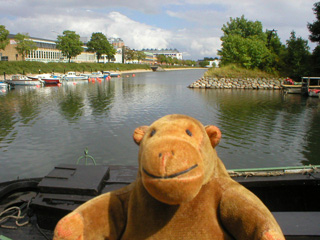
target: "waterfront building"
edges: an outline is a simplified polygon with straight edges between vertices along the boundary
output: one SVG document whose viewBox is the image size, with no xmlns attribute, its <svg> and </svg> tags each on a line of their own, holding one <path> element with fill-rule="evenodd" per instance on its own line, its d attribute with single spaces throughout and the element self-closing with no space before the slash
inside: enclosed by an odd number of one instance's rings
<svg viewBox="0 0 320 240">
<path fill-rule="evenodd" d="M 179 60 L 183 60 L 183 56 L 181 52 L 180 52 L 176 49 L 142 49 L 142 51 L 154 54 L 155 56 L 163 54 L 164 55 L 168 57 L 170 57 L 175 58 Z"/>
<path fill-rule="evenodd" d="M 206 67 L 211 67 L 215 66 L 217 69 L 220 65 L 221 60 L 219 59 L 213 59 L 215 60 L 210 60 L 209 63 L 210 64 Z"/>
<path fill-rule="evenodd" d="M 66 62 L 69 60 L 63 56 L 60 50 L 56 48 L 56 40 L 51 40 L 33 37 L 29 37 L 29 39 L 36 43 L 37 49 L 29 52 L 25 57 L 26 62 L 27 61 L 50 62 Z M 8 39 L 9 37 L 9 43 L 4 50 L 0 50 L 1 61 L 22 61 L 22 56 L 18 54 L 16 49 L 17 43 L 14 38 L 16 36 L 13 34 L 9 34 Z M 71 59 L 72 62 L 96 62 L 96 57 L 95 53 L 90 53 L 85 51 L 86 47 L 87 46 L 83 46 L 84 50 L 80 55 Z"/>
<path fill-rule="evenodd" d="M 157 62 L 157 58 L 155 54 L 151 53 L 152 52 L 143 51 L 146 56 L 145 59 L 142 60 L 141 63 L 148 64 L 155 64 Z"/>
<path fill-rule="evenodd" d="M 117 38 L 112 37 L 108 38 L 109 43 L 112 45 L 113 45 L 114 48 L 117 49 L 121 48 L 125 46 L 124 42 L 121 38 Z"/>
<path fill-rule="evenodd" d="M 53 62 L 67 62 L 69 61 L 56 46 L 56 40 L 52 40 L 39 38 L 30 36 L 29 39 L 36 43 L 37 49 L 29 52 L 25 57 L 26 61 Z M 161 54 L 182 60 L 182 54 L 176 49 L 141 49 L 146 54 L 146 58 L 139 61 L 139 63 L 150 64 L 155 64 L 157 61 L 157 55 Z M 15 34 L 9 34 L 9 43 L 4 50 L 0 50 L 0 61 L 21 61 L 22 57 L 16 50 L 17 43 L 14 38 L 15 38 Z M 124 63 L 124 56 L 123 49 L 126 48 L 124 43 L 121 38 L 108 38 L 108 40 L 113 46 L 116 50 L 116 53 L 113 59 L 110 60 L 110 62 L 117 63 Z M 87 48 L 86 44 L 88 39 L 83 37 L 81 39 L 84 43 L 83 48 L 83 52 L 75 57 L 71 58 L 71 62 L 81 63 L 82 62 L 97 62 L 97 57 L 95 53 L 85 51 Z M 106 63 L 109 61 L 106 55 L 102 55 L 98 62 Z M 138 60 L 133 60 L 129 63 L 138 63 Z"/>
</svg>

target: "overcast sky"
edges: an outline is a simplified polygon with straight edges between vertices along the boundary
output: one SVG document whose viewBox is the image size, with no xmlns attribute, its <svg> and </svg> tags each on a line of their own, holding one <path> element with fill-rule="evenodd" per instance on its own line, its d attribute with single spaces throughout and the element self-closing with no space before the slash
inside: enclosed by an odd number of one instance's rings
<svg viewBox="0 0 320 240">
<path fill-rule="evenodd" d="M 0 25 L 5 25 L 11 34 L 22 33 L 29 33 L 29 36 L 55 40 L 64 30 L 73 30 L 82 37 L 88 37 L 89 41 L 93 32 L 102 32 L 108 37 L 121 37 L 127 46 L 133 49 L 140 50 L 144 48 L 176 48 L 183 53 L 183 58 L 195 60 L 217 56 L 217 51 L 221 46 L 220 38 L 222 34 L 221 27 L 232 18 L 244 16 L 247 20 L 260 21 L 265 29 L 276 29 L 283 44 L 290 36 L 290 31 L 296 31 L 296 36 L 308 40 L 309 32 L 307 28 L 307 23 L 316 21 L 312 8 L 316 1 L 312 0 L 0 0 Z M 315 45 L 309 42 L 312 50 Z"/>
</svg>

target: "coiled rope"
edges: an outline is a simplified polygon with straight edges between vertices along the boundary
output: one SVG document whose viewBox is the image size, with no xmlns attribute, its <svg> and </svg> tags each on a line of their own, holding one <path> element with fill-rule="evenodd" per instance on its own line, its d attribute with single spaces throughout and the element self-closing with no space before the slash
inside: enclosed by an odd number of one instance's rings
<svg viewBox="0 0 320 240">
<path fill-rule="evenodd" d="M 18 221 L 25 218 L 25 215 L 21 216 L 21 210 L 19 207 L 15 206 L 13 207 L 11 207 L 5 210 L 0 213 L 0 227 L 5 228 L 12 229 L 16 229 L 17 227 L 21 227 L 27 225 L 29 222 L 29 220 L 26 221 L 21 223 Z M 4 223 L 10 219 L 14 219 L 16 220 L 15 222 L 16 226 L 3 225 L 2 223 Z M 15 211 L 10 215 L 2 216 L 11 211 Z"/>
</svg>

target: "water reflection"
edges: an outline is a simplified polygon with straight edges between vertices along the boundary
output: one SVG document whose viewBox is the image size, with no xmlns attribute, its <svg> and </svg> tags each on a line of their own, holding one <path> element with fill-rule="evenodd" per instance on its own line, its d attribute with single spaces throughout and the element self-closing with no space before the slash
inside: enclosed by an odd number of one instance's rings
<svg viewBox="0 0 320 240">
<path fill-rule="evenodd" d="M 61 112 L 64 117 L 71 122 L 73 122 L 78 119 L 83 114 L 83 110 L 82 109 L 84 105 L 83 102 L 83 98 L 79 92 L 73 91 L 71 92 L 70 90 L 66 92 L 65 93 L 60 100 L 59 104 L 61 109 Z"/>
<path fill-rule="evenodd" d="M 203 75 L 204 71 L 192 70 L 152 73 L 142 73 L 109 81 L 66 83 L 58 87 L 29 88 L 25 87 L 15 89 L 0 97 L 0 181 L 17 177 L 43 176 L 59 163 L 73 164 L 83 152 L 84 147 L 89 147 L 89 152 L 99 164 L 137 165 L 138 148 L 132 140 L 132 133 L 136 127 L 150 124 L 157 119 L 167 114 L 177 113 L 189 115 L 198 119 L 205 125 L 210 124 L 218 125 L 223 135 L 222 140 L 217 149 L 220 157 L 228 168 L 272 167 L 281 166 L 295 166 L 305 164 L 320 164 L 319 154 L 320 144 L 320 99 L 304 98 L 299 95 L 282 95 L 280 91 L 224 89 L 187 89 L 188 85 Z"/>
<path fill-rule="evenodd" d="M 32 125 L 34 119 L 40 114 L 39 105 L 41 101 L 37 92 L 37 87 L 24 87 L 18 86 L 13 90 L 8 93 L 6 97 L 0 97 L 0 142 L 7 136 L 11 134 L 15 124 L 17 121 L 21 126 L 26 125 Z M 13 134 L 9 139 L 9 143 L 13 141 L 16 135 L 17 134 Z M 0 144 L 0 148 L 2 147 Z"/>
<path fill-rule="evenodd" d="M 92 85 L 88 90 L 88 97 L 92 110 L 92 114 L 97 116 L 104 115 L 107 117 L 110 110 L 112 106 L 112 102 L 114 101 L 114 82 L 109 81 L 105 81 L 100 84 L 92 84 Z"/>
<path fill-rule="evenodd" d="M 311 158 L 305 154 L 310 151 L 310 155 L 316 156 L 313 149 L 302 154 L 303 149 L 308 149 L 314 145 L 319 147 L 319 140 L 311 139 L 314 133 L 319 133 L 319 119 L 315 119 L 319 114 L 319 110 L 313 106 L 310 110 L 310 100 L 299 95 L 284 95 L 276 91 L 252 91 L 233 89 L 217 89 L 213 90 L 196 90 L 200 96 L 204 98 L 207 103 L 212 109 L 216 109 L 217 116 L 215 120 L 222 131 L 223 135 L 223 139 L 220 145 L 221 151 L 227 166 L 235 166 L 235 161 L 237 167 L 244 168 L 248 166 L 248 162 L 253 167 L 287 166 L 291 165 L 310 164 L 320 164 L 320 159 L 313 156 L 313 161 L 304 161 L 305 157 Z M 311 141 L 305 141 L 306 134 Z"/>
<path fill-rule="evenodd" d="M 305 157 L 305 158 L 306 159 L 301 162 L 306 165 L 312 164 L 316 165 L 320 165 L 320 123 L 320 99 L 314 98 L 308 98 L 306 102 L 306 106 L 310 113 L 308 117 L 310 118 L 310 125 L 306 132 L 306 136 L 304 137 L 305 143 L 304 149 L 302 150 Z"/>
</svg>

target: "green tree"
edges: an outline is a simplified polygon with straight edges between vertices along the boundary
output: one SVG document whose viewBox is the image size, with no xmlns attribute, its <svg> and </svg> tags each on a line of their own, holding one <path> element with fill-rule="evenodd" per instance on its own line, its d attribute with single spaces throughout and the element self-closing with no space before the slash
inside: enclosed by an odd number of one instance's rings
<svg viewBox="0 0 320 240">
<path fill-rule="evenodd" d="M 310 41 L 315 42 L 317 42 L 319 46 L 320 40 L 320 2 L 318 2 L 314 4 L 314 6 L 313 10 L 317 20 L 312 23 L 308 23 L 307 26 L 311 34 L 309 36 Z"/>
<path fill-rule="evenodd" d="M 112 46 L 114 45 L 109 44 L 108 46 L 107 53 L 106 53 L 109 63 L 111 59 L 115 57 L 114 56 L 116 53 L 116 49 Z"/>
<path fill-rule="evenodd" d="M 9 32 L 5 27 L 4 25 L 0 25 L 0 49 L 4 50 L 7 45 L 9 44 L 9 40 L 8 38 Z"/>
<path fill-rule="evenodd" d="M 297 38 L 294 31 L 292 31 L 291 34 L 290 39 L 286 41 L 287 48 L 287 52 L 285 56 L 285 62 L 287 67 L 288 73 L 291 78 L 298 79 L 302 76 L 303 76 L 309 73 L 309 66 L 310 54 L 309 50 L 308 41 L 303 39 L 300 37 Z"/>
<path fill-rule="evenodd" d="M 317 43 L 317 45 L 313 51 L 312 54 L 312 66 L 314 74 L 317 74 L 320 70 L 320 2 L 318 2 L 314 4 L 314 6 L 313 10 L 317 20 L 312 23 L 308 23 L 307 26 L 311 34 L 309 36 L 310 41 Z"/>
<path fill-rule="evenodd" d="M 128 61 L 134 61 L 132 60 L 136 59 L 136 55 L 135 51 L 129 48 L 126 48 L 125 51 L 125 59 Z"/>
<path fill-rule="evenodd" d="M 209 61 L 207 60 L 203 60 L 199 62 L 200 67 L 207 67 L 205 66 L 209 65 Z"/>
<path fill-rule="evenodd" d="M 80 40 L 80 36 L 73 31 L 65 30 L 62 36 L 59 35 L 57 41 L 57 47 L 60 51 L 61 49 L 62 54 L 68 58 L 70 63 L 72 57 L 76 57 L 78 55 L 83 51 L 83 46 L 82 48 L 83 43 Z"/>
<path fill-rule="evenodd" d="M 141 61 L 142 60 L 146 58 L 146 54 L 142 51 L 137 51 L 136 53 L 138 62 L 140 63 Z"/>
<path fill-rule="evenodd" d="M 267 38 L 266 37 L 262 30 L 262 23 L 258 21 L 253 22 L 251 21 L 246 20 L 242 14 L 241 18 L 238 17 L 234 19 L 230 17 L 230 21 L 223 25 L 222 30 L 224 32 L 224 36 L 221 37 L 222 41 L 227 37 L 231 35 L 238 35 L 242 37 L 243 38 L 247 38 L 251 36 L 258 36 L 261 40 L 265 40 Z"/>
<path fill-rule="evenodd" d="M 30 51 L 38 49 L 36 43 L 29 39 L 29 35 L 27 34 L 23 34 L 19 33 L 15 35 L 15 41 L 17 42 L 17 46 L 15 47 L 18 53 L 22 55 L 22 59 L 24 62 L 25 58 L 25 57 Z"/>
<path fill-rule="evenodd" d="M 92 35 L 90 41 L 87 43 L 88 49 L 87 51 L 94 52 L 96 53 L 98 63 L 102 55 L 105 54 L 108 56 L 108 60 L 110 61 L 110 59 L 114 57 L 114 55 L 116 52 L 112 45 L 109 42 L 104 34 L 100 32 L 96 32 L 98 33 L 92 33 Z"/>
<path fill-rule="evenodd" d="M 221 64 L 224 65 L 234 63 L 246 68 L 251 69 L 257 68 L 268 71 L 274 71 L 274 67 L 276 64 L 277 55 L 280 40 L 274 31 L 270 34 L 263 32 L 262 22 L 256 21 L 255 22 L 246 20 L 242 14 L 241 18 L 230 18 L 230 22 L 223 25 L 222 30 L 224 34 L 221 38 L 222 44 L 222 49 L 217 52 L 221 57 Z"/>
<path fill-rule="evenodd" d="M 157 61 L 161 63 L 161 64 L 165 62 L 166 62 L 166 56 L 163 54 L 159 54 L 155 57 L 157 57 Z"/>
</svg>

